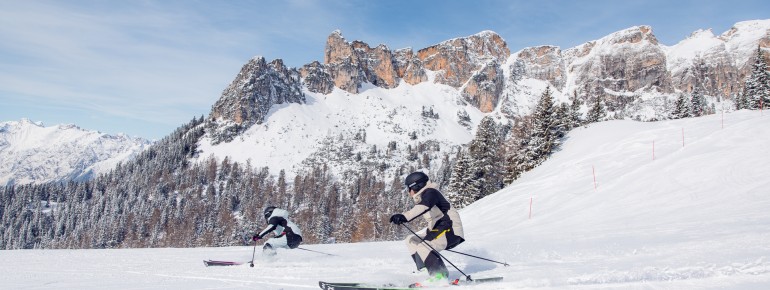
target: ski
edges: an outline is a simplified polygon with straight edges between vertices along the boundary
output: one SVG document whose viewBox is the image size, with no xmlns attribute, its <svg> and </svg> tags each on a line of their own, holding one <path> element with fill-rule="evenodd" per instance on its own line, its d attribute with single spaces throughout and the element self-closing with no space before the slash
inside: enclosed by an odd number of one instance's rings
<svg viewBox="0 0 770 290">
<path fill-rule="evenodd" d="M 460 280 L 458 279 L 453 281 L 452 285 L 469 285 L 482 283 L 497 282 L 502 281 L 504 277 L 490 277 L 486 278 L 482 278 L 474 279 L 469 281 L 465 280 Z"/>
<path fill-rule="evenodd" d="M 404 287 L 392 285 L 382 285 L 378 286 L 374 285 L 368 285 L 364 283 L 334 283 L 319 281 L 319 287 L 323 290 L 403 290 L 421 288 L 418 283 L 410 286 Z M 487 278 L 482 278 L 470 280 L 471 281 L 457 279 L 450 281 L 449 285 L 456 286 L 471 285 L 483 283 L 503 281 L 503 277 L 491 277 Z"/>
<path fill-rule="evenodd" d="M 206 260 L 205 260 L 203 262 L 205 266 L 233 266 L 245 264 L 242 262 L 222 261 Z"/>
<path fill-rule="evenodd" d="M 412 290 L 412 288 L 405 287 L 387 286 L 375 286 L 369 285 L 362 283 L 331 283 L 327 282 L 319 281 L 319 285 L 322 290 Z"/>
</svg>

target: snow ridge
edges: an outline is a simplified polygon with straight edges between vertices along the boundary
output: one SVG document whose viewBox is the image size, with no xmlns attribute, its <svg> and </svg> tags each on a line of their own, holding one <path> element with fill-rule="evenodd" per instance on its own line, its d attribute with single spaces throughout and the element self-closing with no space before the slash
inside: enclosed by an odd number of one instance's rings
<svg viewBox="0 0 770 290">
<path fill-rule="evenodd" d="M 84 130 L 72 124 L 65 124 L 45 127 L 42 122 L 34 122 L 27 119 L 23 119 L 19 121 L 0 122 L 0 185 L 35 183 L 54 181 L 83 180 L 95 175 L 108 172 L 113 169 L 115 165 L 134 156 L 152 143 L 140 138 L 133 138 L 122 134 L 116 135 L 110 135 L 95 131 Z"/>
</svg>

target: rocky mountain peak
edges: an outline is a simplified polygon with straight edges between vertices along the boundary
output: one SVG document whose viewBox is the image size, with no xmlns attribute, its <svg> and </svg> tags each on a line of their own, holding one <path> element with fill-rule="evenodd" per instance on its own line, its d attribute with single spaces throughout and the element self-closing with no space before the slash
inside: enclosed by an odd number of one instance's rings
<svg viewBox="0 0 770 290">
<path fill-rule="evenodd" d="M 370 47 L 367 43 L 360 41 L 347 42 L 340 31 L 336 30 L 328 37 L 325 52 L 324 62 L 332 79 L 335 86 L 352 93 L 358 93 L 362 83 L 367 82 L 379 87 L 388 88 L 394 88 L 398 83 L 398 75 L 393 61 L 393 57 L 392 53 L 387 46 L 381 44 L 374 48 Z"/>
<path fill-rule="evenodd" d="M 214 105 L 209 116 L 209 130 L 215 143 L 231 140 L 235 136 L 252 125 L 263 122 L 270 108 L 275 104 L 292 103 L 304 103 L 305 97 L 301 91 L 299 72 L 295 69 L 286 67 L 281 59 L 277 59 L 267 63 L 265 57 L 257 56 L 244 65 L 238 75 L 223 92 L 221 97 Z"/>
<path fill-rule="evenodd" d="M 336 30 L 328 36 L 327 41 L 325 48 L 324 60 L 324 64 L 339 63 L 348 58 L 352 58 L 353 54 L 353 48 L 351 44 L 346 41 L 340 30 Z"/>
</svg>

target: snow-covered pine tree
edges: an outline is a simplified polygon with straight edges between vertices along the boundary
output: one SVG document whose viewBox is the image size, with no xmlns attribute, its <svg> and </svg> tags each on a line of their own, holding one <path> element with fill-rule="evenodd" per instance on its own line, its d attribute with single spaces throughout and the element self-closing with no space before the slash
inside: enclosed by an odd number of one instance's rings
<svg viewBox="0 0 770 290">
<path fill-rule="evenodd" d="M 606 117 L 607 113 L 605 106 L 601 97 L 597 96 L 594 100 L 593 104 L 591 108 L 588 112 L 586 118 L 586 123 L 593 123 L 602 121 Z"/>
<path fill-rule="evenodd" d="M 734 96 L 733 100 L 734 102 L 735 110 L 740 110 L 746 108 L 745 103 L 746 103 L 745 90 L 745 85 L 744 87 L 738 94 Z"/>
<path fill-rule="evenodd" d="M 528 165 L 532 163 L 526 158 L 528 157 L 527 150 L 531 133 L 531 117 L 524 117 L 517 120 L 512 129 L 512 138 L 510 138 L 506 145 L 504 176 L 504 184 L 509 185 L 523 173 L 531 169 Z"/>
<path fill-rule="evenodd" d="M 481 121 L 478 127 L 474 138 L 469 145 L 469 150 L 471 162 L 471 167 L 474 173 L 474 178 L 480 187 L 479 199 L 502 188 L 502 179 L 499 168 L 502 161 L 498 156 L 498 148 L 500 145 L 500 139 L 498 127 L 492 116 L 486 116 Z"/>
<path fill-rule="evenodd" d="M 474 175 L 475 174 L 469 154 L 461 151 L 458 154 L 457 160 L 452 172 L 450 180 L 448 198 L 452 205 L 458 208 L 462 208 L 470 204 L 477 199 L 480 191 L 480 187 L 477 180 Z"/>
<path fill-rule="evenodd" d="M 765 107 L 770 107 L 768 103 L 770 100 L 770 72 L 768 72 L 768 65 L 765 59 L 760 46 L 758 46 L 757 49 L 755 61 L 752 65 L 751 75 L 746 79 L 744 87 L 745 96 L 744 108 L 752 109 L 752 110 L 760 108 L 760 104 Z"/>
<path fill-rule="evenodd" d="M 556 132 L 557 138 L 562 138 L 568 131 L 572 129 L 572 124 L 571 120 L 570 107 L 567 103 L 561 103 L 553 108 L 555 109 L 554 116 L 556 123 L 557 128 Z"/>
<path fill-rule="evenodd" d="M 707 105 L 705 98 L 698 88 L 697 85 L 693 90 L 691 94 L 691 116 L 696 117 L 702 116 L 706 114 L 705 110 Z"/>
<path fill-rule="evenodd" d="M 677 99 L 674 105 L 671 115 L 671 119 L 678 119 L 690 117 L 690 105 L 686 95 L 680 94 Z"/>
<path fill-rule="evenodd" d="M 569 113 L 570 115 L 570 129 L 578 127 L 582 125 L 584 121 L 583 122 L 582 115 L 580 109 L 583 103 L 580 97 L 578 97 L 577 92 L 574 92 L 571 102 Z"/>
<path fill-rule="evenodd" d="M 533 163 L 532 167 L 536 166 L 546 159 L 551 153 L 560 143 L 558 138 L 559 130 L 558 122 L 555 115 L 553 101 L 549 86 L 543 93 L 532 116 L 533 120 L 532 133 L 529 142 L 527 152 L 530 156 L 526 157 Z"/>
</svg>

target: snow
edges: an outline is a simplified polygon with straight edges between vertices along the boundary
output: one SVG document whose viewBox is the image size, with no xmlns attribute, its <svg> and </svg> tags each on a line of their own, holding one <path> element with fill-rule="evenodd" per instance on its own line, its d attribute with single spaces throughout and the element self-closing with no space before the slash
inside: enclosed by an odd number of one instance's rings
<svg viewBox="0 0 770 290">
<path fill-rule="evenodd" d="M 714 36 L 713 32 L 710 30 L 700 30 L 693 32 L 691 36 L 671 47 L 666 49 L 667 59 L 667 69 L 674 75 L 692 66 L 694 62 L 697 58 L 706 56 L 708 54 L 717 54 L 725 52 L 725 42 Z"/>
<path fill-rule="evenodd" d="M 199 161 L 214 155 L 220 160 L 228 156 L 232 160 L 245 163 L 248 159 L 257 167 L 268 166 L 276 176 L 282 168 L 286 170 L 289 177 L 298 170 L 296 166 L 319 150 L 324 139 L 336 137 L 342 134 L 350 137 L 360 130 L 365 130 L 367 135 L 366 145 L 375 145 L 379 148 L 387 148 L 388 142 L 406 140 L 407 134 L 414 131 L 419 133 L 417 141 L 430 140 L 437 140 L 449 145 L 459 145 L 468 143 L 473 137 L 473 132 L 457 123 L 457 110 L 464 109 L 470 116 L 473 128 L 483 117 L 479 110 L 469 105 L 457 105 L 461 97 L 457 89 L 444 85 L 427 82 L 415 85 L 410 85 L 403 82 L 395 89 L 384 89 L 365 83 L 360 93 L 354 94 L 335 88 L 333 92 L 327 95 L 304 91 L 307 99 L 306 104 L 285 104 L 272 106 L 264 123 L 253 126 L 242 135 L 230 142 L 211 145 L 210 141 L 201 142 Z M 433 108 L 434 112 L 439 114 L 440 118 L 434 121 L 425 121 L 421 114 L 423 108 Z"/>
<path fill-rule="evenodd" d="M 734 25 L 732 29 L 723 34 L 719 37 L 726 40 L 728 49 L 731 53 L 738 67 L 743 67 L 753 56 L 761 39 L 766 38 L 770 35 L 770 19 L 765 20 L 756 20 L 739 22 Z"/>
<path fill-rule="evenodd" d="M 571 131 L 563 147 L 541 166 L 523 176 L 512 185 L 461 210 L 467 241 L 454 250 L 509 263 L 508 267 L 448 252 L 442 253 L 460 268 L 474 277 L 503 276 L 504 282 L 463 287 L 470 289 L 766 289 L 770 283 L 770 194 L 770 154 L 770 118 L 757 111 L 739 111 L 724 115 L 724 129 L 721 114 L 697 118 L 648 123 L 629 121 L 607 121 Z M 347 244 L 301 245 L 306 249 L 339 255 L 334 257 L 301 250 L 280 250 L 275 258 L 257 257 L 254 269 L 247 264 L 229 267 L 203 267 L 203 259 L 250 261 L 253 247 L 83 250 L 18 250 L 1 252 L 0 279 L 4 288 L 17 289 L 317 289 L 318 280 L 408 283 L 424 279 L 425 273 L 412 273 L 413 265 L 402 241 Z M 459 273 L 448 265 L 452 277 L 460 277 Z"/>
<path fill-rule="evenodd" d="M 150 145 L 149 141 L 139 138 L 129 137 L 123 134 L 115 135 L 110 135 L 95 131 L 84 130 L 72 124 L 64 124 L 45 127 L 42 122 L 34 122 L 28 119 L 22 119 L 18 121 L 0 122 L 0 185 L 15 184 L 37 183 L 74 179 L 87 179 L 92 175 L 109 172 L 120 162 L 128 160 L 138 154 Z"/>
</svg>

